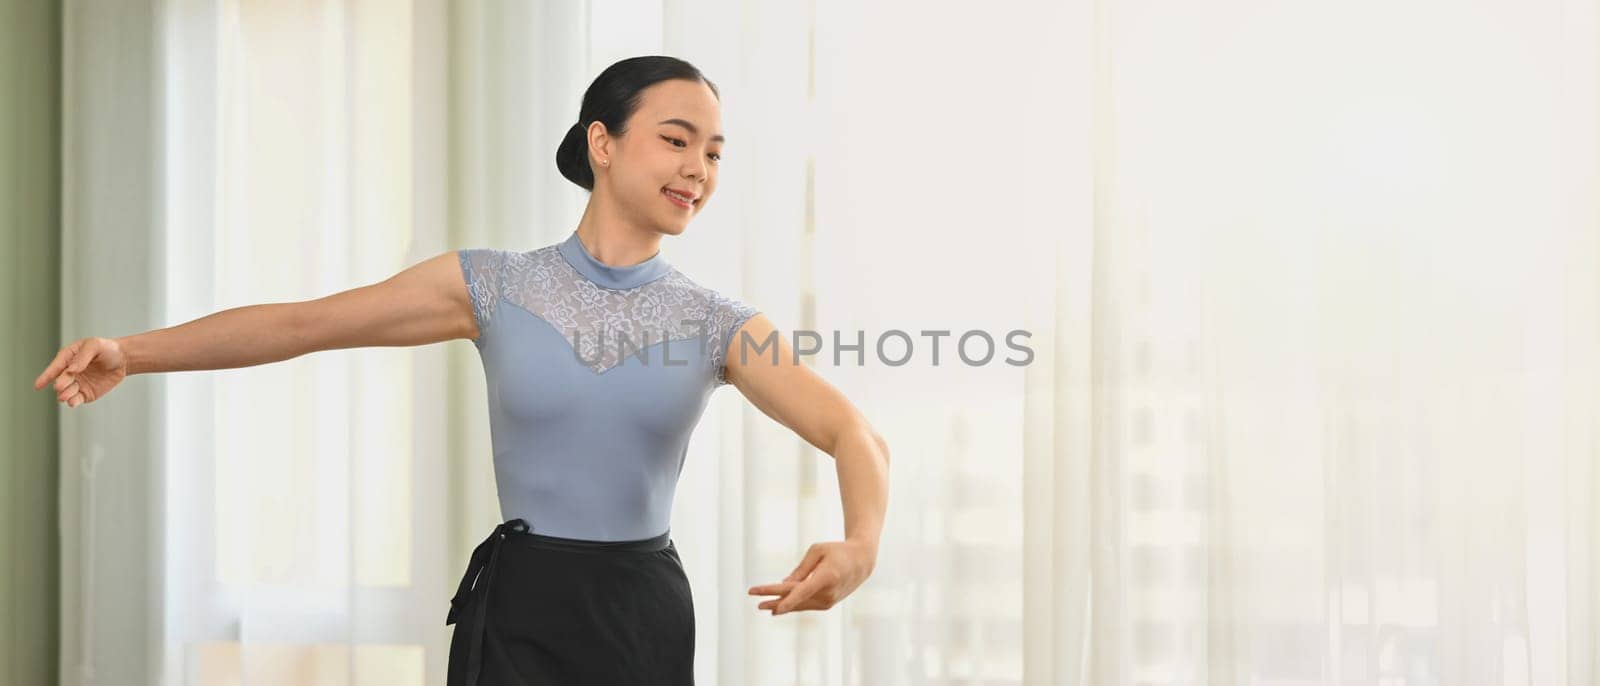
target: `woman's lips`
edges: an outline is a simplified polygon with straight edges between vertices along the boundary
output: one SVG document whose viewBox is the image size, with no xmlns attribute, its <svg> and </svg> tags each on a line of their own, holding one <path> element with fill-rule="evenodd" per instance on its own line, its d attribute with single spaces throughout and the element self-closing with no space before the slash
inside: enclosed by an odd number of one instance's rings
<svg viewBox="0 0 1600 686">
<path fill-rule="evenodd" d="M 693 207 L 692 203 L 686 203 L 673 194 L 669 193 L 666 189 L 662 189 L 661 194 L 674 204 L 681 208 L 688 209 Z"/>
</svg>

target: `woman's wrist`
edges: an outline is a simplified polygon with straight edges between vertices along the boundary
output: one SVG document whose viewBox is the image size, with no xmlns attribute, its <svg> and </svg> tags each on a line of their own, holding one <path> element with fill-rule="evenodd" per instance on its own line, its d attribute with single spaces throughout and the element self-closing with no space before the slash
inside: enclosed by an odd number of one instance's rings
<svg viewBox="0 0 1600 686">
<path fill-rule="evenodd" d="M 112 339 L 115 343 L 122 354 L 124 359 L 125 376 L 131 376 L 141 371 L 138 366 L 140 360 L 136 352 L 138 345 L 131 340 L 135 336 L 126 336 L 122 337 L 117 337 Z"/>
<path fill-rule="evenodd" d="M 859 545 L 867 549 L 875 555 L 879 547 L 879 538 L 876 536 L 871 536 L 863 534 L 849 535 L 845 537 L 844 541 Z"/>
</svg>

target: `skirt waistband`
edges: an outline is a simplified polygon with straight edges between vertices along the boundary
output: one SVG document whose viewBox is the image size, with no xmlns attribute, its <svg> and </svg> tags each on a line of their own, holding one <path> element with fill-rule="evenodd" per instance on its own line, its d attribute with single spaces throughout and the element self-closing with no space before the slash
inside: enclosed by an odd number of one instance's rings
<svg viewBox="0 0 1600 686">
<path fill-rule="evenodd" d="M 659 535 L 645 539 L 614 541 L 602 541 L 565 538 L 527 532 L 514 532 L 508 536 L 508 540 L 529 545 L 535 548 L 587 552 L 654 552 L 667 548 L 670 542 L 670 530 Z"/>
<path fill-rule="evenodd" d="M 486 603 L 501 548 L 506 542 L 546 549 L 588 552 L 655 552 L 666 548 L 670 543 L 670 530 L 657 536 L 645 539 L 617 541 L 598 541 L 557 537 L 531 533 L 529 525 L 524 519 L 514 518 L 496 526 L 489 536 L 475 548 L 447 614 L 446 625 L 458 624 L 457 631 L 469 631 L 469 643 L 466 682 L 469 686 L 476 686 L 480 678 Z"/>
</svg>

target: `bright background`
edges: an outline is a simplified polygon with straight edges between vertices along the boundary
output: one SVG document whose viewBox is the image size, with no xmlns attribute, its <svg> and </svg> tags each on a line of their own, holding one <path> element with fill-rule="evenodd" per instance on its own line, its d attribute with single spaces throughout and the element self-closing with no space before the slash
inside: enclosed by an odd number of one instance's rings
<svg viewBox="0 0 1600 686">
<path fill-rule="evenodd" d="M 727 389 L 717 393 L 692 442 L 672 526 L 696 595 L 698 684 L 917 684 L 1584 685 L 1600 683 L 1600 59 L 1596 0 L 1286 3 L 1259 0 L 942 3 L 923 2 L 166 0 L 7 2 L 1 20 L 0 214 L 12 229 L 0 281 L 7 348 L 1 682 L 25 684 L 442 684 L 451 628 L 442 622 L 470 550 L 497 521 L 481 366 L 470 343 L 321 352 L 258 368 L 134 377 L 101 403 L 44 414 L 49 398 L 27 386 L 60 344 L 175 325 L 233 306 L 305 300 L 373 282 L 445 250 L 474 246 L 524 250 L 560 241 L 575 225 L 587 195 L 560 177 L 552 158 L 590 80 L 616 59 L 666 53 L 692 61 L 720 86 L 728 143 L 715 202 L 663 250 L 683 272 L 763 309 L 781 328 L 867 333 L 868 364 L 833 365 L 831 345 L 811 363 L 859 405 L 892 447 L 890 510 L 875 576 L 835 610 L 768 617 L 744 589 L 783 578 L 810 543 L 843 535 L 833 463 Z M 870 346 L 885 329 L 1006 332 L 1031 330 L 1032 365 L 962 365 L 946 337 L 937 367 L 924 347 L 903 367 L 879 365 Z"/>
</svg>

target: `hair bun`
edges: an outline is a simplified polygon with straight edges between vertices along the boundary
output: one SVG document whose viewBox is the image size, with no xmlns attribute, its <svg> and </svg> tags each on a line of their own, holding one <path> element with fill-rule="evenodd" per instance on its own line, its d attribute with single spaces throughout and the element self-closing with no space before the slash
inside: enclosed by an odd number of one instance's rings
<svg viewBox="0 0 1600 686">
<path fill-rule="evenodd" d="M 587 152 L 586 129 L 581 123 L 575 123 L 569 128 L 558 147 L 556 158 L 558 168 L 564 177 L 583 188 L 592 191 L 594 182 L 592 170 L 589 165 Z"/>
</svg>

